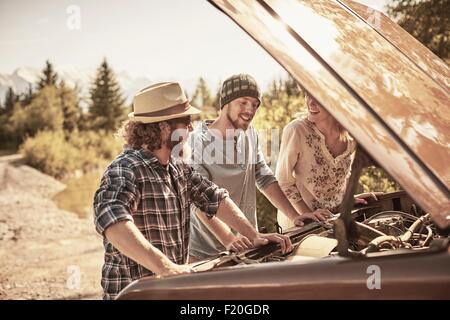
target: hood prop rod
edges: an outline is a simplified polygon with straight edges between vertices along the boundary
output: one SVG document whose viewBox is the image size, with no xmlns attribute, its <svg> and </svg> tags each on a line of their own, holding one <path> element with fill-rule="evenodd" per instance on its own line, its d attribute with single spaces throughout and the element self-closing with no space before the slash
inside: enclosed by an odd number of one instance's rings
<svg viewBox="0 0 450 320">
<path fill-rule="evenodd" d="M 358 235 L 357 226 L 352 216 L 352 211 L 355 202 L 354 197 L 358 184 L 359 179 L 363 169 L 368 166 L 375 164 L 373 160 L 360 145 L 357 145 L 354 160 L 351 169 L 351 174 L 343 200 L 340 209 L 341 214 L 335 222 L 334 235 L 338 242 L 337 250 L 340 256 L 351 257 L 357 257 L 362 256 L 360 252 L 349 250 L 349 240 L 357 239 Z"/>
</svg>

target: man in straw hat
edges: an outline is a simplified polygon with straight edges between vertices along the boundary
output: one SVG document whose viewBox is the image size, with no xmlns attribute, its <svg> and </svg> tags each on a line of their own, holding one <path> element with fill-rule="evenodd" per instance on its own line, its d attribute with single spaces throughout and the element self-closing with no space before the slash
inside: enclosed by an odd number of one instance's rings
<svg viewBox="0 0 450 320">
<path fill-rule="evenodd" d="M 209 218 L 215 216 L 251 240 L 254 245 L 262 245 L 272 241 L 280 244 L 283 252 L 292 251 L 292 245 L 288 237 L 275 234 L 259 234 L 229 197 L 227 190 L 220 188 L 195 171 L 188 165 L 173 155 L 173 150 L 185 141 L 188 135 L 192 130 L 190 116 L 201 112 L 190 105 L 180 85 L 174 82 L 166 82 L 153 85 L 142 90 L 135 95 L 133 103 L 134 112 L 130 113 L 128 121 L 122 127 L 121 133 L 126 142 L 124 150 L 110 165 L 103 175 L 100 186 L 94 197 L 95 225 L 97 231 L 104 237 L 105 255 L 101 283 L 104 290 L 104 299 L 114 299 L 122 289 L 133 281 L 142 277 L 152 275 L 167 276 L 190 272 L 191 268 L 187 265 L 190 222 L 190 203 L 196 204 Z"/>
</svg>

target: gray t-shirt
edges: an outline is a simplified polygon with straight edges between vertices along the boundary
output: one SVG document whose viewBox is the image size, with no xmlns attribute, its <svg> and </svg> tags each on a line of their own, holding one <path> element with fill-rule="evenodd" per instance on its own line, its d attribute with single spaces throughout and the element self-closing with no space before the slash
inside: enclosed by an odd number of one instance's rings
<svg viewBox="0 0 450 320">
<path fill-rule="evenodd" d="M 274 174 L 266 163 L 258 141 L 258 136 L 253 127 L 249 127 L 246 131 L 240 130 L 234 139 L 224 139 L 219 132 L 207 127 L 212 121 L 200 122 L 196 129 L 189 137 L 189 143 L 193 149 L 191 163 L 193 168 L 205 177 L 219 186 L 228 190 L 231 198 L 238 206 L 253 226 L 257 229 L 256 204 L 256 187 L 263 189 L 270 184 L 276 181 Z M 197 217 L 194 211 L 198 210 L 195 206 L 191 206 L 190 247 L 188 253 L 198 259 L 205 259 L 216 255 L 226 249 Z"/>
</svg>

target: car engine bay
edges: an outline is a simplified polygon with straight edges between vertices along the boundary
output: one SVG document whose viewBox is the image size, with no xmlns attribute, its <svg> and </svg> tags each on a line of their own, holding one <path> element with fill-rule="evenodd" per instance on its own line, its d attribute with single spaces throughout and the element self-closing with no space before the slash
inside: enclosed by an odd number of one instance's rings
<svg viewBox="0 0 450 320">
<path fill-rule="evenodd" d="M 449 250 L 449 234 L 450 228 L 443 230 L 433 223 L 429 213 L 425 212 L 405 190 L 380 194 L 373 200 L 364 205 L 354 205 L 354 196 L 363 168 L 374 165 L 380 167 L 367 153 L 364 149 L 358 146 L 356 150 L 346 191 L 339 209 L 340 213 L 325 221 L 317 222 L 311 222 L 302 227 L 295 227 L 284 231 L 277 225 L 278 232 L 289 236 L 295 249 L 290 253 L 282 255 L 280 245 L 271 243 L 259 248 L 254 248 L 243 253 L 223 252 L 217 257 L 197 263 L 192 265 L 194 272 L 217 270 L 223 267 L 239 266 L 258 263 L 280 261 L 301 261 L 308 262 L 329 257 L 337 256 L 351 258 L 362 258 L 379 255 L 390 255 Z"/>
<path fill-rule="evenodd" d="M 378 253 L 391 254 L 425 251 L 429 250 L 434 245 L 441 243 L 439 247 L 445 246 L 448 242 L 449 230 L 442 230 L 435 226 L 427 213 L 418 207 L 404 191 L 382 194 L 378 200 L 357 208 L 353 210 L 351 215 L 355 224 L 355 232 L 348 239 L 349 252 L 354 256 L 365 257 Z M 339 214 L 324 222 L 312 222 L 302 227 L 296 227 L 286 230 L 280 230 L 284 234 L 289 235 L 295 250 L 285 255 L 281 254 L 280 248 L 273 244 L 268 245 L 241 253 L 223 252 L 218 257 L 198 263 L 194 265 L 194 271 L 211 271 L 225 267 L 240 266 L 250 264 L 280 261 L 311 261 L 339 255 L 337 238 L 335 234 L 335 223 L 339 218 Z"/>
</svg>

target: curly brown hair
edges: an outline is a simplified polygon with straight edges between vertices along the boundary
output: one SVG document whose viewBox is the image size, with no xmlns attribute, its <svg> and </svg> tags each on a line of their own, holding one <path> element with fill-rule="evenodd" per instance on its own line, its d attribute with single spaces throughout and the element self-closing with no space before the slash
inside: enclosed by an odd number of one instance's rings
<svg viewBox="0 0 450 320">
<path fill-rule="evenodd" d="M 126 120 L 116 134 L 120 137 L 123 138 L 127 146 L 134 149 L 140 149 L 144 144 L 146 147 L 149 151 L 159 150 L 162 146 L 161 131 L 159 124 L 159 122 L 155 123 L 145 123 Z M 191 119 L 190 115 L 185 117 L 177 118 L 164 121 L 169 124 L 173 131 L 177 123 L 182 123 L 186 125 L 191 123 Z"/>
<path fill-rule="evenodd" d="M 161 148 L 162 141 L 161 140 L 161 131 L 159 123 L 146 123 L 138 122 L 127 120 L 122 125 L 117 134 L 124 139 L 127 146 L 134 149 L 140 149 L 143 145 L 147 145 L 147 150 L 153 151 Z"/>
</svg>

